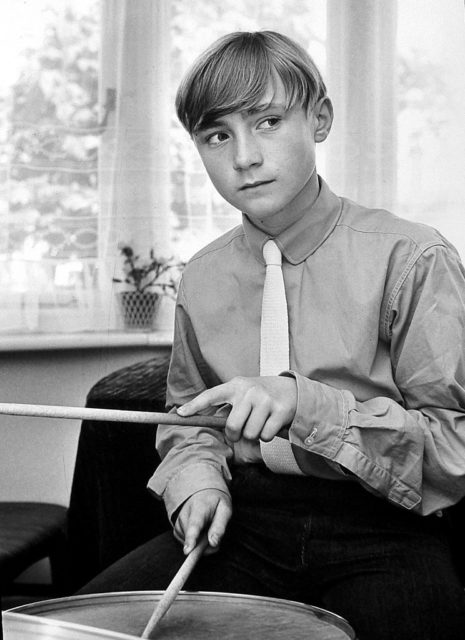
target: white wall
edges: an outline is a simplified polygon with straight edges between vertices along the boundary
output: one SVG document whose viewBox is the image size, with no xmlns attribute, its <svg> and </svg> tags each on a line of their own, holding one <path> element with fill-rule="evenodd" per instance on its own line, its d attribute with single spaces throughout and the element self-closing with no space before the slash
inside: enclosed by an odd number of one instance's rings
<svg viewBox="0 0 465 640">
<path fill-rule="evenodd" d="M 73 474 L 80 422 L 73 420 L 9 416 L 0 415 L 0 500 L 26 500 L 58 503 L 68 506 Z M 84 406 L 86 395 L 94 383 L 107 374 L 121 367 L 152 357 L 161 347 L 116 347 L 10 352 L 0 353 L 0 402 L 10 402 L 78 406 Z"/>
</svg>

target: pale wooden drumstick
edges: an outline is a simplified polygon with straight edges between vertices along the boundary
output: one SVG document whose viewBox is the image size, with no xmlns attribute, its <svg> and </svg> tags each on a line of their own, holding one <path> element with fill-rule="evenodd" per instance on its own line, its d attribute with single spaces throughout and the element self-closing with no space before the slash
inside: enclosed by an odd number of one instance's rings
<svg viewBox="0 0 465 640">
<path fill-rule="evenodd" d="M 116 410 L 97 408 L 45 405 L 14 403 L 0 403 L 0 414 L 22 416 L 89 420 L 154 424 L 173 424 L 181 426 L 202 426 L 219 429 L 225 429 L 226 419 L 215 416 L 206 416 L 196 415 L 188 417 L 182 417 L 175 413 L 166 413 Z"/>
<path fill-rule="evenodd" d="M 208 545 L 208 540 L 206 534 L 188 555 L 173 579 L 168 586 L 158 603 L 149 621 L 142 634 L 141 638 L 151 638 L 156 627 L 174 601 L 201 556 Z"/>
</svg>

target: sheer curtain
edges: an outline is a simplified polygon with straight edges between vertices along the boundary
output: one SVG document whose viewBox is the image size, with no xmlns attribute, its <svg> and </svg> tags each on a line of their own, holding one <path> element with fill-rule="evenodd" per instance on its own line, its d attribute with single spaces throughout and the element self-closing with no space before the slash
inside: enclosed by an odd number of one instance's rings
<svg viewBox="0 0 465 640">
<path fill-rule="evenodd" d="M 0 333 L 71 330 L 88 324 L 89 312 L 93 308 L 98 206 L 96 186 L 99 128 L 97 104 L 99 24 L 95 9 L 96 0 L 84 0 L 80 2 L 4 0 L 0 5 L 0 310 Z"/>
<path fill-rule="evenodd" d="M 374 2 L 367 0 L 346 0 L 342 3 L 335 0 L 327 0 L 327 68 L 328 90 L 333 102 L 335 114 L 334 126 L 328 140 L 327 159 L 327 176 L 332 187 L 338 193 L 370 206 L 383 206 L 392 210 L 396 199 L 397 157 L 396 141 L 397 119 L 397 92 L 396 79 L 397 57 L 397 2 Z"/>
<path fill-rule="evenodd" d="M 465 262 L 465 218 L 464 214 L 465 192 L 465 35 L 464 5 L 461 0 L 452 0 L 448 2 L 407 0 L 399 3 L 398 38 L 397 48 L 400 64 L 398 80 L 402 87 L 398 102 L 397 122 L 398 126 L 397 149 L 399 160 L 397 195 L 397 207 L 400 215 L 436 226 L 458 248 Z"/>
<path fill-rule="evenodd" d="M 399 2 L 372 2 L 368 0 L 328 0 L 328 84 L 335 106 L 335 123 L 328 145 L 328 179 L 337 192 L 371 206 L 387 207 L 399 215 L 434 226 L 453 242 L 465 260 L 465 90 L 465 32 L 464 7 L 461 0 L 403 0 Z"/>
<path fill-rule="evenodd" d="M 102 0 L 101 101 L 105 101 L 109 90 L 115 94 L 115 109 L 110 116 L 109 125 L 102 137 L 99 162 L 100 211 L 99 220 L 99 270 L 100 308 L 95 318 L 94 327 L 104 329 L 118 328 L 120 321 L 116 299 L 117 287 L 113 286 L 112 277 L 120 276 L 121 260 L 118 247 L 130 245 L 142 258 L 148 258 L 151 248 L 158 256 L 169 257 L 171 252 L 170 239 L 170 162 L 169 158 L 171 106 L 170 101 L 170 4 L 167 0 L 154 1 L 150 0 Z"/>
<path fill-rule="evenodd" d="M 179 254 L 183 259 L 241 219 L 212 189 L 189 138 L 175 120 L 173 104 L 175 88 L 188 65 L 213 39 L 233 30 L 276 29 L 296 39 L 310 52 L 324 74 L 335 109 L 335 120 L 329 140 L 318 148 L 319 171 L 337 193 L 371 206 L 384 206 L 403 216 L 434 225 L 455 244 L 465 259 L 465 234 L 463 208 L 465 197 L 465 48 L 464 7 L 461 0 L 260 0 L 136 0 L 85 0 L 99 11 L 98 52 L 92 59 L 98 76 L 98 94 L 85 116 L 83 96 L 81 108 L 70 114 L 62 105 L 62 121 L 84 140 L 73 158 L 88 177 L 58 181 L 56 173 L 46 174 L 31 187 L 35 158 L 34 133 L 25 154 L 24 142 L 11 135 L 11 112 L 0 102 L 0 175 L 2 230 L 0 237 L 0 332 L 60 332 L 122 329 L 116 302 L 117 285 L 111 280 L 121 269 L 120 244 L 130 244 L 143 257 L 152 247 L 159 255 Z M 42 149 L 56 151 L 52 165 L 66 175 L 74 168 L 58 143 L 60 127 L 39 139 Z M 45 207 L 42 200 L 59 181 L 61 186 L 59 206 Z M 89 84 L 89 77 L 68 91 L 75 102 Z M 57 14 L 74 0 L 39 0 L 43 5 L 54 4 Z M 80 68 L 91 69 L 91 52 L 80 57 Z M 26 221 L 20 245 L 17 240 L 19 220 Z M 58 78 L 41 78 L 43 92 Z M 53 245 L 58 230 L 69 239 Z M 19 176 L 14 173 L 22 161 L 27 169 Z M 47 49 L 51 62 L 59 56 L 56 50 Z M 82 22 L 83 33 L 90 31 L 90 22 Z M 42 204 L 32 201 L 39 190 Z M 65 68 L 66 56 L 61 52 L 61 68 Z M 68 150 L 77 144 L 67 137 Z M 38 0 L 24 4 L 37 7 Z M 33 133 L 44 127 L 36 123 Z"/>
</svg>

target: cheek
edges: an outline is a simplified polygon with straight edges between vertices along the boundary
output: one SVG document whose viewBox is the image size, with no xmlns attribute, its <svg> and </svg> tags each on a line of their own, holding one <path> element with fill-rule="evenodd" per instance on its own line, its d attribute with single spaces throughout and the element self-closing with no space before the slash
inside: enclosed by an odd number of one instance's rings
<svg viewBox="0 0 465 640">
<path fill-rule="evenodd" d="M 312 133 L 306 129 L 303 129 L 295 141 L 294 146 L 296 161 L 306 166 L 314 163 L 315 159 L 315 145 L 312 140 Z"/>
<path fill-rule="evenodd" d="M 220 163 L 210 162 L 206 162 L 204 159 L 203 163 L 206 171 L 212 183 L 217 190 L 221 191 L 222 188 L 226 179 L 225 173 L 222 169 Z"/>
<path fill-rule="evenodd" d="M 228 179 L 228 173 L 226 163 L 226 159 L 219 154 L 217 156 L 211 157 L 200 154 L 203 165 L 211 181 L 217 190 L 221 191 L 227 185 Z"/>
<path fill-rule="evenodd" d="M 311 169 L 315 161 L 315 147 L 312 141 L 312 132 L 303 126 L 291 132 L 289 132 L 285 140 L 275 148 L 275 156 L 280 158 L 280 166 L 286 168 L 289 174 L 296 172 L 300 174 Z"/>
<path fill-rule="evenodd" d="M 228 203 L 237 208 L 241 208 L 240 202 L 237 199 L 237 193 L 230 174 L 220 162 L 214 163 L 204 164 L 206 171 L 213 186 L 220 196 L 225 199 Z"/>
<path fill-rule="evenodd" d="M 315 156 L 311 147 L 305 146 L 301 144 L 296 144 L 294 148 L 282 158 L 281 167 L 281 173 L 284 172 L 289 183 L 295 186 L 306 182 L 315 169 Z"/>
</svg>

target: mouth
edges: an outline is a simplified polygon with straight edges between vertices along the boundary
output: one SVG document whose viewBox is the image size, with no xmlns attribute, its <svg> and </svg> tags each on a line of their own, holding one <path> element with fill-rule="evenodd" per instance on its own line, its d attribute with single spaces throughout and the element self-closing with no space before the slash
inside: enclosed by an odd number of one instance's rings
<svg viewBox="0 0 465 640">
<path fill-rule="evenodd" d="M 270 184 L 275 181 L 273 180 L 266 180 L 262 181 L 259 181 L 247 183 L 242 186 L 239 190 L 241 191 L 254 189 L 265 185 Z"/>
</svg>

